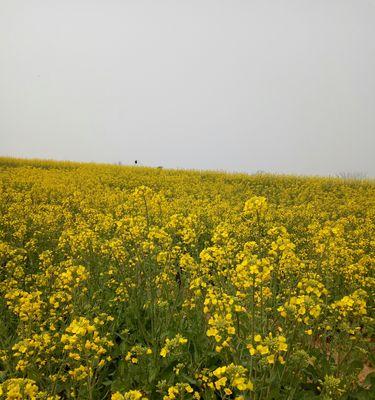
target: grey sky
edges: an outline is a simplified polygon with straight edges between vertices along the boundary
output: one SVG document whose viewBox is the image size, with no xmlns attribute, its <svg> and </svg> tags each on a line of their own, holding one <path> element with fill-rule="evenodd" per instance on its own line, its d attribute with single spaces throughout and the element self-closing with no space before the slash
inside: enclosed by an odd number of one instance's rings
<svg viewBox="0 0 375 400">
<path fill-rule="evenodd" d="M 0 155 L 106 162 L 132 163 L 137 158 L 143 165 L 255 172 L 259 170 L 283 173 L 316 174 L 334 174 L 341 171 L 362 172 L 375 177 L 375 0 L 287 0 L 283 1 L 227 0 L 99 0 L 0 0 Z"/>
</svg>

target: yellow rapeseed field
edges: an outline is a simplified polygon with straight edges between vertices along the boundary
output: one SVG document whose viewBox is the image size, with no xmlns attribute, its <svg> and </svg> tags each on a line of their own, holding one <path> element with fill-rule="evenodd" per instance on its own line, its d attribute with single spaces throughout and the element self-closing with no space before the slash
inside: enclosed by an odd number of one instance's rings
<svg viewBox="0 0 375 400">
<path fill-rule="evenodd" d="M 374 337 L 375 185 L 373 181 L 353 181 L 325 178 L 214 173 L 0 158 L 0 399 L 110 399 L 114 400 L 161 399 L 235 399 L 239 400 L 290 399 L 375 399 L 374 366 Z"/>
</svg>

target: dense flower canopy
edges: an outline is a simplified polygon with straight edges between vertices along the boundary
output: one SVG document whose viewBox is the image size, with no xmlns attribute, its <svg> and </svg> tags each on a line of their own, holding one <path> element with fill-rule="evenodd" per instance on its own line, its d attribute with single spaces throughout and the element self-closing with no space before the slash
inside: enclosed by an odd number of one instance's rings
<svg viewBox="0 0 375 400">
<path fill-rule="evenodd" d="M 327 399 L 372 398 L 371 374 L 363 377 L 363 371 L 372 371 L 374 334 L 375 186 L 373 182 L 318 178 L 164 170 L 151 168 L 7 159 L 0 160 L 0 399 L 164 399 Z"/>
</svg>

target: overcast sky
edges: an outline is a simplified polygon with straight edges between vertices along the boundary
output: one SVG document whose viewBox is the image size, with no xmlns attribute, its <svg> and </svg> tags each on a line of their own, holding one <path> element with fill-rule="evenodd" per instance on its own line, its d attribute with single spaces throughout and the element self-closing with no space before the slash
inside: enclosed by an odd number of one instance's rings
<svg viewBox="0 0 375 400">
<path fill-rule="evenodd" d="M 132 164 L 136 158 L 142 165 L 254 172 L 261 169 L 269 172 L 325 175 L 341 172 L 363 172 L 375 177 L 375 0 L 169 0 L 0 0 L 0 155 Z"/>
</svg>

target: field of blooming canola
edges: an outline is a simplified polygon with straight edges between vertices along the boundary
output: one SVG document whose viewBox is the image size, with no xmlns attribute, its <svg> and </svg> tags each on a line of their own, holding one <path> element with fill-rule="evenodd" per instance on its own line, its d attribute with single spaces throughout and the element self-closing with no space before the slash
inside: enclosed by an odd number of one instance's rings
<svg viewBox="0 0 375 400">
<path fill-rule="evenodd" d="M 110 399 L 115 400 L 234 399 L 238 400 L 293 399 L 375 399 L 374 338 L 375 185 L 373 181 L 349 181 L 325 178 L 307 178 L 183 171 L 0 158 L 0 399 Z"/>
</svg>

